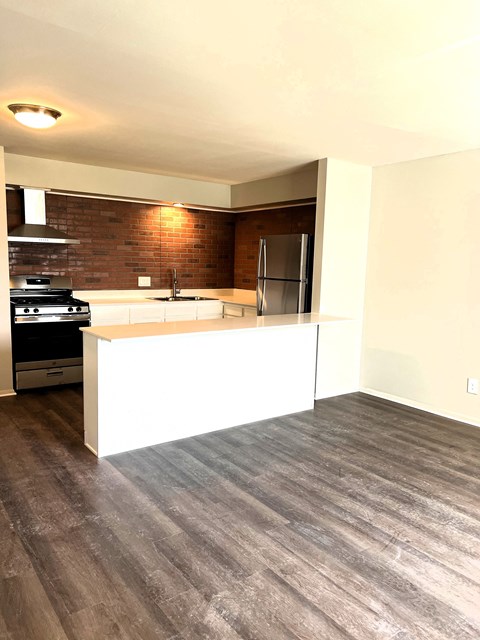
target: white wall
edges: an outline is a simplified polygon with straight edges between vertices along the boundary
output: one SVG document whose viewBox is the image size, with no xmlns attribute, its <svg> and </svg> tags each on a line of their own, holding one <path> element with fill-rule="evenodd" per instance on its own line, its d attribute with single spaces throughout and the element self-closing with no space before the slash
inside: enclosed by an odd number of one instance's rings
<svg viewBox="0 0 480 640">
<path fill-rule="evenodd" d="M 70 191 L 146 200 L 178 202 L 224 208 L 230 207 L 230 185 L 174 177 L 151 174 L 87 165 L 9 154 L 5 154 L 6 184 L 48 188 L 57 190 Z"/>
<path fill-rule="evenodd" d="M 325 202 L 326 191 L 327 159 L 318 160 L 317 180 L 316 207 L 315 234 L 314 243 L 314 259 L 312 289 L 312 312 L 320 312 L 321 281 L 324 232 Z"/>
<path fill-rule="evenodd" d="M 299 200 L 317 197 L 317 184 L 318 162 L 313 162 L 303 170 L 281 176 L 235 185 L 228 185 L 176 177 L 143 173 L 11 154 L 5 154 L 6 184 L 48 188 L 49 189 L 155 201 L 183 202 L 188 204 L 223 208 L 242 207 Z"/>
<path fill-rule="evenodd" d="M 0 146 L 0 396 L 13 394 L 10 324 L 9 289 L 9 276 L 6 209 L 4 167 L 4 149 Z"/>
<path fill-rule="evenodd" d="M 475 424 L 480 424 L 480 396 L 466 394 L 466 376 L 480 377 L 480 151 L 476 150 L 376 168 L 373 174 L 373 187 L 365 311 L 364 349 L 361 384 L 369 392 Z"/>
<path fill-rule="evenodd" d="M 315 198 L 317 194 L 317 177 L 318 169 L 317 162 L 313 162 L 308 167 L 303 170 L 284 175 L 266 179 L 257 180 L 231 186 L 231 206 L 235 208 L 238 207 L 246 207 L 261 204 L 269 204 L 309 198 Z"/>
<path fill-rule="evenodd" d="M 328 158 L 326 171 L 323 237 L 321 261 L 316 260 L 314 284 L 320 275 L 320 313 L 346 318 L 350 321 L 319 329 L 318 368 L 316 390 L 316 399 L 357 391 L 359 386 L 361 355 L 361 346 L 370 205 L 372 171 L 370 167 Z M 319 195 L 322 187 L 319 180 Z"/>
<path fill-rule="evenodd" d="M 369 220 L 371 196 L 371 167 L 328 158 L 326 181 L 324 225 L 323 237 L 322 276 L 320 313 L 342 316 L 350 318 L 362 318 L 363 311 Z"/>
</svg>

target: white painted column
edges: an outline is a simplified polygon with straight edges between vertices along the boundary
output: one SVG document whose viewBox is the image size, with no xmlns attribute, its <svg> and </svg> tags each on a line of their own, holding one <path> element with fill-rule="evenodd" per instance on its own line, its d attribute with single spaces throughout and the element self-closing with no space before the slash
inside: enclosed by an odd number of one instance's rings
<svg viewBox="0 0 480 640">
<path fill-rule="evenodd" d="M 319 328 L 318 361 L 316 399 L 358 391 L 360 381 L 361 343 L 363 321 L 372 171 L 370 167 L 328 158 L 326 171 L 321 253 L 317 247 L 314 281 L 318 297 L 314 299 L 320 313 L 347 318 L 351 321 L 330 327 L 324 326 Z M 323 186 L 319 176 L 319 201 Z"/>
</svg>

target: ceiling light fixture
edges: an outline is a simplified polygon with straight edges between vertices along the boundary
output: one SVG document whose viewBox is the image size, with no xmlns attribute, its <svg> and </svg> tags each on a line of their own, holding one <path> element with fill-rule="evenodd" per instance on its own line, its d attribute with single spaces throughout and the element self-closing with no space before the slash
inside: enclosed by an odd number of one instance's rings
<svg viewBox="0 0 480 640">
<path fill-rule="evenodd" d="M 62 115 L 58 110 L 48 107 L 38 105 L 15 103 L 7 106 L 14 115 L 15 119 L 25 126 L 38 129 L 44 128 L 48 128 L 54 125 L 59 117 Z"/>
<path fill-rule="evenodd" d="M 183 203 L 179 202 L 174 202 L 172 206 L 177 207 L 184 207 L 185 205 Z"/>
</svg>

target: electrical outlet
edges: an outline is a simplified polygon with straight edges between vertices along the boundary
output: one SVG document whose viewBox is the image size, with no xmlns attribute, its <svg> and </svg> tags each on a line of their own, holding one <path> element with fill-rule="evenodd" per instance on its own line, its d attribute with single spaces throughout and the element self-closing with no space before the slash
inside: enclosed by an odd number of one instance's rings
<svg viewBox="0 0 480 640">
<path fill-rule="evenodd" d="M 479 380 L 475 378 L 467 378 L 467 393 L 474 394 L 478 394 L 479 392 Z"/>
<path fill-rule="evenodd" d="M 151 285 L 151 277 L 145 276 L 139 276 L 138 279 L 138 286 L 141 287 L 150 287 Z"/>
</svg>

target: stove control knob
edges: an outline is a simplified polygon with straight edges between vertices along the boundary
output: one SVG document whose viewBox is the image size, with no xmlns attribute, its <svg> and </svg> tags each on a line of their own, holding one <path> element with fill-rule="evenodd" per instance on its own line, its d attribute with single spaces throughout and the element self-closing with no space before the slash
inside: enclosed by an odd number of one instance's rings
<svg viewBox="0 0 480 640">
<path fill-rule="evenodd" d="M 38 308 L 34 308 L 33 311 L 35 313 L 39 313 L 39 309 Z"/>
<path fill-rule="evenodd" d="M 69 307 L 68 310 L 68 312 L 73 312 L 74 311 L 73 307 Z"/>
<path fill-rule="evenodd" d="M 81 312 L 81 308 L 79 305 L 77 308 L 76 306 L 76 311 L 79 312 Z"/>
<path fill-rule="evenodd" d="M 25 308 L 24 311 L 24 313 L 29 313 L 30 311 L 30 309 L 29 308 Z"/>
</svg>

